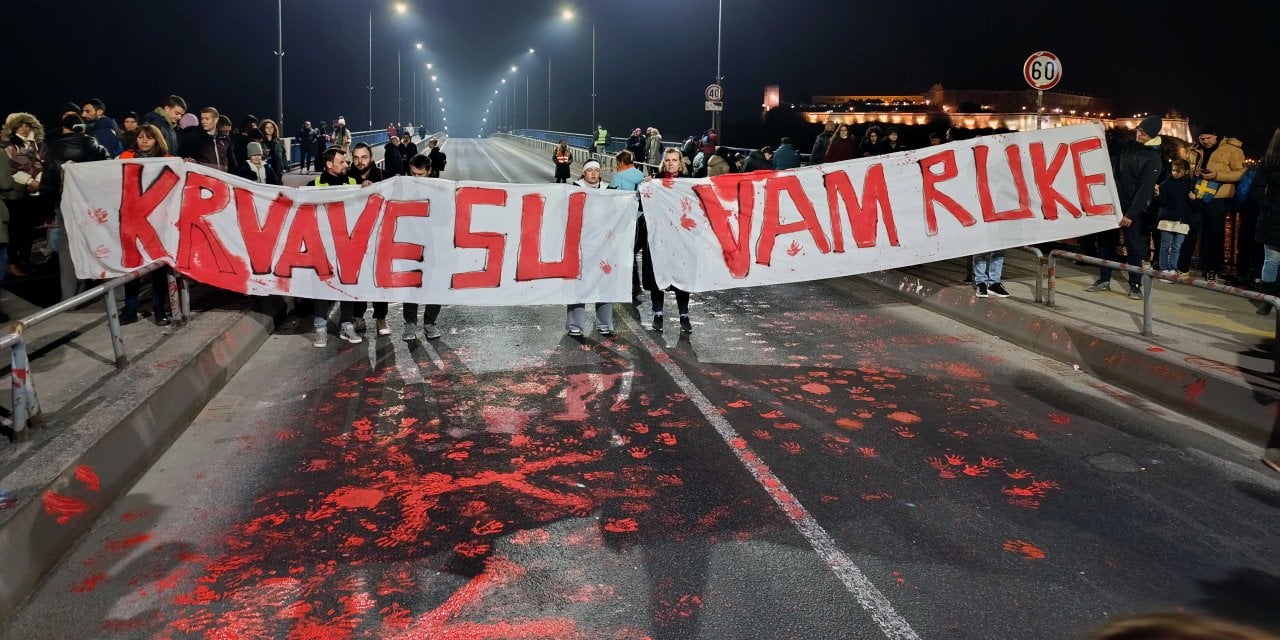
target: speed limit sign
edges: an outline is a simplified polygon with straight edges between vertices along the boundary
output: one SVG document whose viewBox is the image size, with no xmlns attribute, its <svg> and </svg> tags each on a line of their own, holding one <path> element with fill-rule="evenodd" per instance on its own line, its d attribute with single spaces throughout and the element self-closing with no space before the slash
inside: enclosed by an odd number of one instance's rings
<svg viewBox="0 0 1280 640">
<path fill-rule="evenodd" d="M 704 95 L 707 101 L 712 102 L 721 102 L 723 95 L 723 90 L 721 86 L 717 84 L 711 84 L 705 90 Z"/>
<path fill-rule="evenodd" d="M 1051 89 L 1059 83 L 1062 75 L 1062 63 L 1056 55 L 1047 51 L 1039 51 L 1030 55 L 1025 62 L 1023 71 L 1026 82 L 1034 89 L 1042 91 Z"/>
</svg>

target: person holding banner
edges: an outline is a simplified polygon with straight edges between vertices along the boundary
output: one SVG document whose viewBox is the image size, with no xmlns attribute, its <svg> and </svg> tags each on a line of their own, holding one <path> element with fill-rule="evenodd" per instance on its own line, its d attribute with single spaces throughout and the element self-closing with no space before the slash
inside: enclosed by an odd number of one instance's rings
<svg viewBox="0 0 1280 640">
<path fill-rule="evenodd" d="M 357 186 L 354 178 L 348 176 L 348 164 L 345 150 L 336 146 L 327 149 L 322 155 L 325 168 L 323 173 L 315 178 L 311 185 L 317 187 L 346 186 Z M 312 345 L 320 349 L 327 345 L 327 336 L 328 312 L 331 307 L 328 301 L 313 299 L 315 336 Z M 340 323 L 340 337 L 349 343 L 358 344 L 363 341 L 354 329 L 354 301 L 339 301 Z"/>
<path fill-rule="evenodd" d="M 601 164 L 593 159 L 584 163 L 582 177 L 573 184 L 579 187 L 590 189 L 605 189 L 610 187 L 601 177 Z M 568 335 L 578 337 L 583 335 L 583 327 L 586 323 L 585 310 L 585 302 L 567 305 L 566 327 Z M 613 307 L 611 302 L 596 302 L 595 306 L 597 331 L 604 337 L 613 334 Z"/>
<path fill-rule="evenodd" d="M 1155 194 L 1155 188 L 1162 166 L 1160 131 L 1163 123 L 1159 116 L 1151 116 L 1141 121 L 1132 140 L 1121 142 L 1113 160 L 1113 167 L 1122 215 L 1120 227 L 1127 254 L 1127 265 L 1138 267 L 1147 254 L 1148 249 L 1144 242 L 1146 236 L 1141 233 L 1141 215 Z M 1101 266 L 1098 279 L 1085 291 L 1092 292 L 1109 291 L 1113 268 Z M 1107 232 L 1101 239 L 1101 259 L 1119 261 L 1114 236 Z M 1141 279 L 1130 272 L 1129 277 L 1129 299 L 1142 300 Z"/>
<path fill-rule="evenodd" d="M 644 288 L 650 292 L 654 316 L 652 327 L 654 331 L 662 331 L 664 322 L 664 309 L 665 291 L 658 287 L 654 273 L 645 219 L 642 214 L 637 222 L 636 235 L 642 241 L 641 251 L 642 277 Z M 683 155 L 676 149 L 667 149 L 664 153 L 662 164 L 659 173 L 655 177 L 660 180 L 666 180 L 689 177 L 689 171 L 685 164 Z M 680 328 L 683 333 L 692 333 L 693 328 L 689 316 L 689 304 L 690 296 L 688 292 L 672 286 L 678 307 Z M 619 157 L 619 165 L 621 168 L 624 151 Z"/>
<path fill-rule="evenodd" d="M 367 143 L 359 142 L 354 145 L 352 153 L 354 166 L 349 175 L 352 179 L 362 187 L 368 187 L 383 180 L 384 174 L 373 161 L 372 149 Z M 391 331 L 386 321 L 389 307 L 388 302 L 372 302 L 377 335 L 390 335 Z M 366 329 L 366 323 L 363 316 L 370 304 L 364 301 L 354 302 L 353 313 L 355 330 L 364 333 Z"/>
<path fill-rule="evenodd" d="M 418 304 L 406 302 L 402 307 L 402 314 L 405 324 L 404 331 L 402 337 L 403 341 L 413 341 L 418 339 Z M 423 336 L 430 340 L 437 339 L 442 335 L 436 324 L 437 320 L 442 308 L 440 304 L 425 304 L 424 308 L 423 325 Z M 418 154 L 408 160 L 408 176 L 424 178 L 433 176 L 434 169 L 430 157 L 424 154 Z"/>
<path fill-rule="evenodd" d="M 137 130 L 131 146 L 120 155 L 119 159 L 149 158 L 170 157 L 167 141 L 162 132 L 155 124 L 142 124 Z M 152 293 L 153 317 L 157 326 L 167 326 L 171 324 L 168 312 L 168 304 L 167 300 L 169 267 L 163 267 L 152 272 L 150 278 Z M 124 284 L 124 307 L 119 316 L 120 325 L 137 323 L 141 282 L 136 279 Z"/>
</svg>

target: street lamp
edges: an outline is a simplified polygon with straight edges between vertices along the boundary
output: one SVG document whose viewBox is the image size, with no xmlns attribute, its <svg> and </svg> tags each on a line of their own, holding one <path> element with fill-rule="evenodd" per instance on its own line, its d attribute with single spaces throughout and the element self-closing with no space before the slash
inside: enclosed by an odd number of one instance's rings
<svg viewBox="0 0 1280 640">
<path fill-rule="evenodd" d="M 593 131 L 596 124 L 596 99 L 597 95 L 596 86 L 596 23 L 593 19 L 592 24 L 592 84 L 591 99 L 592 97 L 591 122 L 588 131 Z M 573 21 L 575 17 L 574 13 L 571 9 L 566 9 L 562 12 L 562 16 L 565 21 Z"/>
<path fill-rule="evenodd" d="M 402 119 L 401 105 L 402 103 L 402 84 L 401 61 L 401 51 L 397 48 L 397 115 L 396 122 L 398 126 Z M 402 3 L 397 5 L 397 12 L 404 13 L 402 9 L 405 5 Z M 423 47 L 423 43 L 416 43 L 415 48 L 420 51 Z M 416 66 L 414 72 L 414 84 L 416 88 Z"/>
</svg>

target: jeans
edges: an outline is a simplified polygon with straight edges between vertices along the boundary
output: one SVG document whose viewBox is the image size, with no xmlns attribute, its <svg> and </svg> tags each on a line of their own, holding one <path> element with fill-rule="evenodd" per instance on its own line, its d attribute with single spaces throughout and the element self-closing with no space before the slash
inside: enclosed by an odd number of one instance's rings
<svg viewBox="0 0 1280 640">
<path fill-rule="evenodd" d="M 1120 229 L 1128 255 L 1126 261 L 1128 265 L 1138 267 L 1147 253 L 1147 247 L 1143 245 L 1143 240 L 1147 237 L 1141 233 L 1140 223 L 1135 221 L 1128 226 Z M 1101 259 L 1118 262 L 1119 258 L 1114 236 L 1108 234 L 1100 238 Z M 1099 281 L 1110 282 L 1113 269 L 1108 267 L 1101 267 L 1099 275 Z M 1130 287 L 1135 289 L 1140 281 L 1139 276 L 1132 276 L 1130 280 Z"/>
<path fill-rule="evenodd" d="M 600 302 L 595 304 L 596 324 L 597 330 L 603 329 L 612 330 L 613 322 L 613 303 Z M 586 322 L 585 304 L 580 303 L 567 305 L 567 316 L 566 329 L 576 328 L 581 330 Z"/>
<path fill-rule="evenodd" d="M 975 284 L 993 284 L 1001 282 L 1004 257 L 1003 250 L 973 256 L 973 271 Z"/>
<path fill-rule="evenodd" d="M 423 320 L 423 324 L 435 324 L 442 308 L 440 304 L 426 304 Z M 417 323 L 418 311 L 419 305 L 415 303 L 404 303 L 402 309 L 403 320 L 407 323 Z"/>
<path fill-rule="evenodd" d="M 1175 269 L 1179 260 L 1180 249 L 1186 236 L 1181 234 L 1170 231 L 1161 231 L 1161 236 L 1157 264 L 1159 269 L 1167 271 Z"/>
<path fill-rule="evenodd" d="M 1261 280 L 1264 282 L 1276 282 L 1278 274 L 1280 270 L 1280 245 L 1272 244 L 1264 244 L 1264 259 L 1261 270 Z"/>
</svg>

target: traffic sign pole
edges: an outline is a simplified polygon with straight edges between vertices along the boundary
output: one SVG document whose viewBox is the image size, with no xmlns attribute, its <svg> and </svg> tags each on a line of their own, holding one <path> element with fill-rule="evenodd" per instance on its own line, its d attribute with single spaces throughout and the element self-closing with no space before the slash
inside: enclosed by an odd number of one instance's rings
<svg viewBox="0 0 1280 640">
<path fill-rule="evenodd" d="M 1043 100 L 1044 90 L 1037 90 L 1037 116 L 1036 129 L 1043 129 Z"/>
<path fill-rule="evenodd" d="M 1046 51 L 1037 51 L 1029 56 L 1024 63 L 1023 70 L 1024 79 L 1031 87 L 1037 91 L 1036 112 L 1036 129 L 1043 129 L 1043 114 L 1044 110 L 1043 101 L 1044 91 L 1051 89 L 1057 85 L 1061 78 L 1062 72 L 1062 65 L 1060 59 L 1053 53 Z"/>
</svg>

